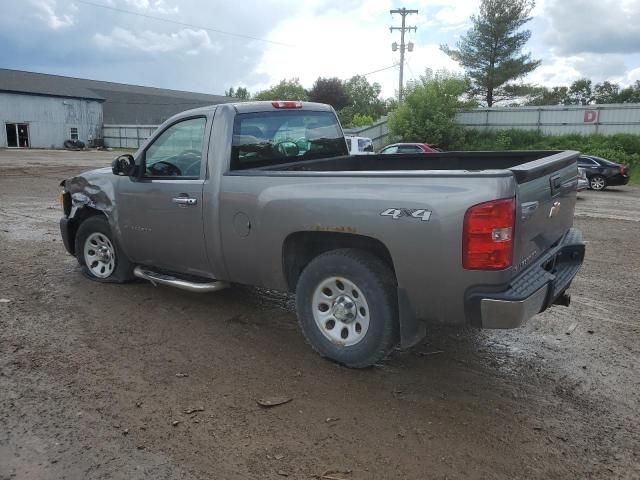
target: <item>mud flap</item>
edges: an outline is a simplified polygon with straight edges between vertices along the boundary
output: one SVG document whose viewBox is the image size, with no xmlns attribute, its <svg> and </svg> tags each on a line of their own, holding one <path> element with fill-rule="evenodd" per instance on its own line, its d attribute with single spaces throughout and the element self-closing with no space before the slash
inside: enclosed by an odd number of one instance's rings
<svg viewBox="0 0 640 480">
<path fill-rule="evenodd" d="M 426 326 L 425 322 L 417 320 L 408 298 L 406 290 L 402 288 L 398 288 L 397 292 L 400 329 L 400 348 L 407 349 L 419 343 L 426 335 Z"/>
</svg>

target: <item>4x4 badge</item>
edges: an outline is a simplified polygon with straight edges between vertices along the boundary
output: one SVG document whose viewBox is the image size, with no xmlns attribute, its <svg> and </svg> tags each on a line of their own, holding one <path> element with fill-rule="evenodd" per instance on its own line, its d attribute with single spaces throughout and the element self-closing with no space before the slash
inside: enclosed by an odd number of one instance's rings
<svg viewBox="0 0 640 480">
<path fill-rule="evenodd" d="M 409 209 L 393 208 L 389 208 L 380 213 L 381 216 L 387 216 L 391 217 L 396 220 L 402 217 L 406 217 L 410 218 L 419 219 L 422 221 L 429 221 L 431 213 L 431 211 L 424 209 Z"/>
<path fill-rule="evenodd" d="M 549 212 L 549 218 L 551 218 L 557 214 L 560 210 L 561 205 L 560 201 L 555 201 Z"/>
</svg>

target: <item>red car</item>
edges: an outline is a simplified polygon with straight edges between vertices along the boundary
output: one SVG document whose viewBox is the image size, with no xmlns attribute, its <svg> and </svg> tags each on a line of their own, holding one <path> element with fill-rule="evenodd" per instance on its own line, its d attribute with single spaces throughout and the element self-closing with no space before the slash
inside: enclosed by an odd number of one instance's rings
<svg viewBox="0 0 640 480">
<path fill-rule="evenodd" d="M 441 152 L 441 150 L 432 145 L 424 143 L 397 143 L 385 147 L 379 152 L 382 154 L 411 153 L 434 153 Z"/>
</svg>

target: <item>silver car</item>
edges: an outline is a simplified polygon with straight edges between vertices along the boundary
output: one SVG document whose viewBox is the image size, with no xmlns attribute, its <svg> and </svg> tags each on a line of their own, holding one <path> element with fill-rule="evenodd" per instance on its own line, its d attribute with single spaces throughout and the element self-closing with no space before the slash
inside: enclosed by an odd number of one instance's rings
<svg viewBox="0 0 640 480">
<path fill-rule="evenodd" d="M 586 170 L 583 168 L 578 168 L 578 179 L 577 190 L 578 192 L 583 191 L 589 188 L 589 181 L 586 174 Z"/>
</svg>

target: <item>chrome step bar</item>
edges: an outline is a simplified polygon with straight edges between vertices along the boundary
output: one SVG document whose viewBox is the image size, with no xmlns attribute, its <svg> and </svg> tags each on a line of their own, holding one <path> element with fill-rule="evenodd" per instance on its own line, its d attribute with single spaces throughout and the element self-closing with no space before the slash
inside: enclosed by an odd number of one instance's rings
<svg viewBox="0 0 640 480">
<path fill-rule="evenodd" d="M 150 281 L 156 287 L 158 284 L 170 286 L 193 292 L 202 293 L 215 292 L 230 287 L 229 283 L 221 281 L 215 281 L 208 283 L 204 283 L 192 282 L 169 275 L 155 272 L 137 265 L 134 269 L 133 273 L 136 277 Z"/>
</svg>

